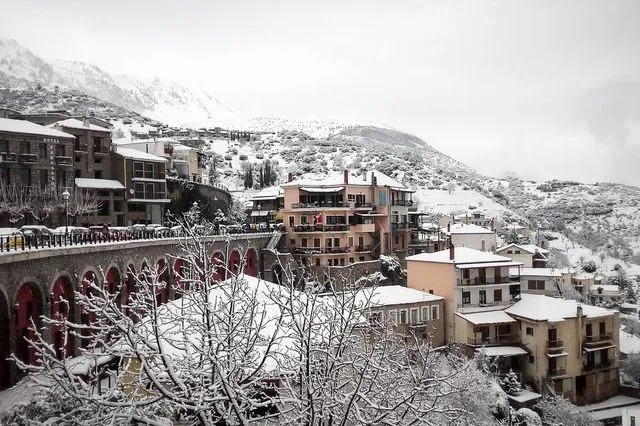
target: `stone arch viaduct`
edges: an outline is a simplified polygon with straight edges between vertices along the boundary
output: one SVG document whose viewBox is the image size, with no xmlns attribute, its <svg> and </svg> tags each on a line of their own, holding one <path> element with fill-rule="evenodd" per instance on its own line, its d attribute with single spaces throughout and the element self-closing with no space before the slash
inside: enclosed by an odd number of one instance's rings
<svg viewBox="0 0 640 426">
<path fill-rule="evenodd" d="M 76 322 L 83 321 L 81 309 L 72 303 L 68 305 L 60 303 L 61 297 L 72 301 L 74 291 L 82 291 L 87 279 L 109 287 L 112 292 L 116 290 L 128 291 L 132 281 L 131 274 L 155 266 L 157 271 L 163 271 L 161 279 L 167 283 L 167 293 L 155 295 L 160 304 L 174 297 L 173 290 L 178 283 L 181 269 L 180 259 L 175 259 L 183 252 L 178 238 L 164 238 L 160 239 L 123 241 L 78 246 L 59 247 L 0 254 L 0 388 L 12 385 L 19 379 L 19 372 L 13 362 L 6 360 L 11 352 L 25 363 L 36 363 L 36 353 L 28 347 L 25 339 L 33 332 L 30 328 L 32 318 L 38 325 L 41 314 L 50 317 L 62 316 Z M 281 234 L 244 234 L 209 237 L 206 242 L 206 249 L 209 255 L 226 265 L 230 274 L 238 271 L 239 263 L 243 258 L 244 273 L 273 281 L 278 281 L 278 254 L 274 249 Z M 43 336 L 58 348 L 62 346 L 62 331 L 53 327 Z M 67 339 L 66 354 L 77 355 L 80 343 Z"/>
</svg>

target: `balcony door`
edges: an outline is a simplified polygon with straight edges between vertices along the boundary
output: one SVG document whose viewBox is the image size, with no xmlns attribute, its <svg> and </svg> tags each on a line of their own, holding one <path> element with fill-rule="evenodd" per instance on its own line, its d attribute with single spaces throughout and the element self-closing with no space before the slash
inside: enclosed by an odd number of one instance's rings
<svg viewBox="0 0 640 426">
<path fill-rule="evenodd" d="M 495 283 L 500 283 L 502 282 L 501 273 L 501 268 L 499 267 L 495 267 L 494 270 Z"/>
<path fill-rule="evenodd" d="M 600 322 L 599 325 L 599 334 L 603 339 L 606 335 L 606 323 L 604 322 Z"/>
<path fill-rule="evenodd" d="M 486 283 L 486 268 L 479 268 L 479 282 L 483 284 Z"/>
<path fill-rule="evenodd" d="M 553 347 L 555 346 L 551 346 L 557 341 L 557 330 L 555 329 L 548 329 L 548 341 L 550 342 L 549 347 Z"/>
<path fill-rule="evenodd" d="M 481 305 L 487 303 L 486 294 L 486 290 L 480 290 L 479 293 L 479 302 Z"/>
<path fill-rule="evenodd" d="M 588 323 L 586 326 L 586 334 L 587 338 L 589 338 L 593 336 L 593 332 L 592 328 L 593 328 L 591 323 Z"/>
</svg>

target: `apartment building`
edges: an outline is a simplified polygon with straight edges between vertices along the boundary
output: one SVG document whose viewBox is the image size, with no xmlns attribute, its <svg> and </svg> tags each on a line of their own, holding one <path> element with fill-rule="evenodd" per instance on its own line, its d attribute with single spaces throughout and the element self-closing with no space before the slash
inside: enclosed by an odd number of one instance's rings
<svg viewBox="0 0 640 426">
<path fill-rule="evenodd" d="M 496 232 L 477 225 L 472 224 L 456 223 L 457 224 L 447 225 L 446 231 L 443 231 L 444 235 L 457 247 L 466 247 L 477 250 L 488 252 L 494 252 L 496 248 Z"/>
<path fill-rule="evenodd" d="M 362 312 L 372 325 L 388 323 L 393 324 L 394 332 L 404 336 L 408 342 L 423 344 L 430 344 L 435 347 L 441 346 L 445 344 L 444 327 L 444 298 L 430 293 L 401 286 L 395 285 L 391 286 L 367 287 L 356 292 L 355 296 L 356 306 L 362 307 Z"/>
<path fill-rule="evenodd" d="M 287 232 L 291 251 L 298 262 L 303 265 L 324 266 L 344 266 L 355 262 L 375 259 L 381 254 L 395 253 L 402 258 L 406 256 L 410 243 L 409 210 L 412 205 L 412 191 L 401 183 L 377 171 L 366 172 L 359 176 L 353 176 L 346 169 L 343 174 L 326 176 L 322 178 L 293 180 L 290 174 L 289 181 L 282 185 L 284 192 L 284 206 L 281 212 Z"/>
<path fill-rule="evenodd" d="M 508 257 L 515 261 L 523 263 L 523 267 L 528 268 L 547 268 L 550 251 L 532 244 L 519 244 L 511 243 L 496 249 L 496 254 Z"/>
<path fill-rule="evenodd" d="M 125 225 L 140 223 L 164 223 L 164 205 L 170 202 L 167 194 L 166 181 L 166 159 L 158 156 L 133 149 L 118 146 L 112 153 L 111 163 L 114 178 L 123 184 L 125 191 L 124 215 Z"/>
<path fill-rule="evenodd" d="M 282 214 L 278 212 L 284 207 L 284 190 L 279 186 L 273 186 L 263 189 L 251 198 L 251 205 L 250 212 L 251 222 L 256 224 L 263 223 L 275 223 L 282 220 Z"/>
<path fill-rule="evenodd" d="M 0 183 L 3 188 L 15 187 L 22 193 L 30 191 L 36 194 L 41 193 L 60 194 L 65 190 L 73 191 L 73 152 L 74 136 L 64 132 L 39 125 L 28 121 L 0 118 Z M 7 217 L 2 217 L 3 226 L 9 226 Z"/>
<path fill-rule="evenodd" d="M 500 309 L 513 304 L 522 289 L 518 270 L 521 264 L 505 257 L 465 247 L 456 247 L 452 245 L 448 249 L 432 253 L 422 253 L 407 257 L 407 287 L 433 293 L 445 297 L 445 312 L 446 342 L 453 342 L 455 334 L 455 325 L 454 316 L 456 312 L 466 314 Z"/>
<path fill-rule="evenodd" d="M 96 122 L 103 124 L 103 120 L 92 117 L 86 117 L 82 119 L 70 118 L 56 122 L 48 126 L 73 135 L 75 139 L 73 149 L 73 165 L 75 181 L 75 189 L 87 193 L 95 194 L 100 204 L 99 209 L 92 214 L 77 218 L 77 223 L 86 226 L 107 224 L 121 226 L 125 225 L 124 210 L 124 187 L 121 182 L 112 179 L 111 166 L 111 128 L 96 124 Z"/>
<path fill-rule="evenodd" d="M 559 269 L 553 268 L 529 268 L 521 267 L 519 271 L 520 276 L 520 280 L 522 284 L 521 291 L 524 293 L 543 294 L 549 296 L 559 296 L 561 293 L 561 287 L 560 287 L 562 275 Z"/>
<path fill-rule="evenodd" d="M 504 311 L 519 322 L 520 343 L 529 353 L 526 362 L 521 364 L 521 374 L 534 382 L 539 390 L 548 384 L 557 394 L 561 394 L 576 404 L 582 405 L 601 401 L 617 394 L 619 381 L 619 315 L 618 311 L 582 304 L 575 301 L 532 294 L 522 294 L 520 301 Z"/>
</svg>

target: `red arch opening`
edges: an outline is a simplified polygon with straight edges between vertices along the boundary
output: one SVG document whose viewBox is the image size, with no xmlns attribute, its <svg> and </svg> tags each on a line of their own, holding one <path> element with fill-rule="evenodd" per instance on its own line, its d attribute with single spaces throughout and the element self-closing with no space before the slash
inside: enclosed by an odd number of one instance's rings
<svg viewBox="0 0 640 426">
<path fill-rule="evenodd" d="M 31 321 L 35 323 L 36 327 L 39 327 L 39 318 L 42 313 L 41 301 L 41 297 L 37 287 L 34 283 L 24 283 L 18 291 L 16 298 L 16 302 L 18 306 L 15 331 L 16 337 L 16 355 L 22 362 L 32 365 L 36 363 L 36 350 L 29 346 L 25 339 L 34 339 L 34 332 Z"/>
<path fill-rule="evenodd" d="M 225 272 L 224 255 L 220 251 L 213 253 L 211 260 L 211 267 L 213 272 L 212 275 L 212 279 L 216 282 L 223 281 L 225 276 Z"/>
<path fill-rule="evenodd" d="M 69 278 L 61 275 L 54 283 L 51 293 L 51 319 L 62 322 L 68 320 L 74 322 L 73 314 L 74 310 L 73 289 Z M 73 337 L 69 334 L 68 328 L 65 324 L 51 325 L 52 340 L 56 353 L 57 359 L 63 359 L 74 355 Z"/>
<path fill-rule="evenodd" d="M 252 248 L 249 248 L 246 253 L 244 273 L 251 276 L 256 277 L 258 272 L 258 265 L 257 267 L 258 260 L 256 251 Z"/>
<path fill-rule="evenodd" d="M 231 275 L 233 276 L 237 275 L 240 269 L 240 265 L 241 259 L 240 253 L 236 250 L 233 250 L 230 255 L 229 258 L 228 270 Z"/>
<path fill-rule="evenodd" d="M 111 267 L 108 271 L 106 275 L 106 279 L 105 288 L 110 294 L 115 295 L 117 304 L 120 305 L 119 294 L 118 290 L 121 283 L 120 274 L 119 270 L 115 267 Z"/>
</svg>

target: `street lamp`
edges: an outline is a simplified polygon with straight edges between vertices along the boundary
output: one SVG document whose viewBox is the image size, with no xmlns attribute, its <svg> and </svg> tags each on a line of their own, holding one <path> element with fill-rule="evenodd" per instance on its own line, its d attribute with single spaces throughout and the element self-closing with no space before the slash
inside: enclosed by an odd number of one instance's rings
<svg viewBox="0 0 640 426">
<path fill-rule="evenodd" d="M 70 193 L 66 189 L 61 195 L 63 200 L 65 201 L 65 242 L 68 236 L 68 202 L 70 197 Z"/>
</svg>

